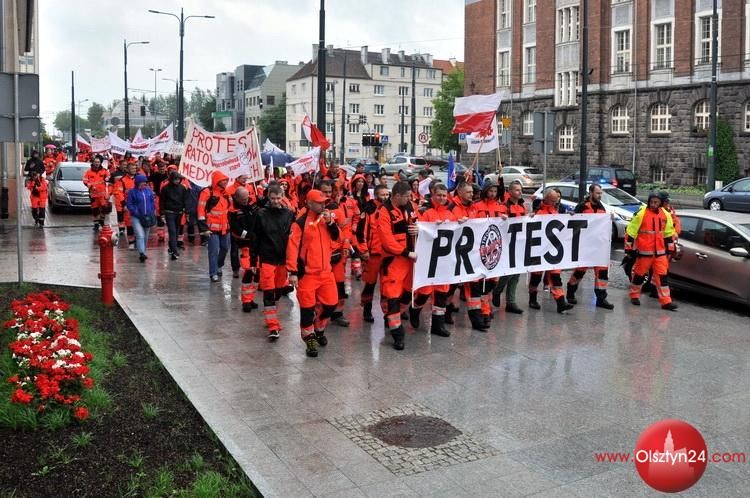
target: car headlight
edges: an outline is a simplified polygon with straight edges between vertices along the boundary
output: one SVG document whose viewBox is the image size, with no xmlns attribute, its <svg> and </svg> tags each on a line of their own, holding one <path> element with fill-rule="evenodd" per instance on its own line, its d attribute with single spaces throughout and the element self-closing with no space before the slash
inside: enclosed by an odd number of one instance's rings
<svg viewBox="0 0 750 498">
<path fill-rule="evenodd" d="M 66 196 L 66 192 L 62 187 L 56 186 L 54 188 L 54 192 L 56 196 L 64 197 Z"/>
</svg>

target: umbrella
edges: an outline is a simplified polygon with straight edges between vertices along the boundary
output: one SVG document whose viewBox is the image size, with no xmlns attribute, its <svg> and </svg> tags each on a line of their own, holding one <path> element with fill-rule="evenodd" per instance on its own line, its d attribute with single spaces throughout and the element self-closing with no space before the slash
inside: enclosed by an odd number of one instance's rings
<svg viewBox="0 0 750 498">
<path fill-rule="evenodd" d="M 284 152 L 275 152 L 271 153 L 267 152 L 261 152 L 262 165 L 269 165 L 271 162 L 271 157 L 273 157 L 273 163 L 277 166 L 292 162 L 296 159 L 289 154 Z"/>
</svg>

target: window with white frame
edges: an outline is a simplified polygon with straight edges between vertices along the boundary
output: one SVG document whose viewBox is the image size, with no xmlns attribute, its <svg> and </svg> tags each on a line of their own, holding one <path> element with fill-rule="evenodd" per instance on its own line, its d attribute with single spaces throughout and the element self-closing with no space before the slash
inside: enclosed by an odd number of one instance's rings
<svg viewBox="0 0 750 498">
<path fill-rule="evenodd" d="M 432 69 L 428 69 L 427 72 L 427 78 L 430 79 L 436 79 L 436 70 Z"/>
<path fill-rule="evenodd" d="M 744 123 L 744 131 L 750 133 L 750 102 L 749 102 L 745 104 Z"/>
<path fill-rule="evenodd" d="M 294 85 L 291 85 L 291 91 L 292 95 L 296 95 L 297 91 L 297 89 L 296 84 L 292 84 Z"/>
<path fill-rule="evenodd" d="M 664 168 L 660 166 L 651 166 L 651 175 L 652 183 L 661 184 L 665 183 L 666 177 Z"/>
<path fill-rule="evenodd" d="M 695 43 L 696 65 L 711 64 L 712 40 L 712 17 L 711 12 L 701 12 L 696 14 L 695 19 Z M 718 17 L 718 30 L 717 37 L 719 41 L 717 48 L 717 52 L 720 63 L 721 47 L 721 34 L 722 12 L 719 8 Z"/>
<path fill-rule="evenodd" d="M 414 77 L 415 79 L 420 78 L 421 72 L 420 68 L 415 68 L 413 67 L 412 69 L 414 73 Z"/>
<path fill-rule="evenodd" d="M 399 106 L 398 109 L 398 113 L 399 115 L 403 114 L 404 115 L 408 115 L 409 113 L 409 106 Z"/>
<path fill-rule="evenodd" d="M 406 134 L 408 133 L 408 124 L 404 124 L 406 125 L 403 125 L 403 133 Z M 398 127 L 398 133 L 401 133 L 402 131 L 402 125 L 399 124 Z"/>
<path fill-rule="evenodd" d="M 301 92 L 304 94 L 306 91 L 306 83 L 301 83 Z"/>
<path fill-rule="evenodd" d="M 384 104 L 374 104 L 374 115 L 379 116 L 380 116 L 384 115 Z"/>
<path fill-rule="evenodd" d="M 349 128 L 348 126 L 349 132 L 350 133 L 359 133 L 359 123 L 349 123 Z"/>
<path fill-rule="evenodd" d="M 326 113 L 331 113 L 335 112 L 334 103 L 332 102 L 326 102 Z"/>
<path fill-rule="evenodd" d="M 432 117 L 433 113 L 433 108 L 431 107 L 423 107 L 423 116 L 426 117 Z"/>
<path fill-rule="evenodd" d="M 578 72 L 576 71 L 557 72 L 556 83 L 556 100 L 555 105 L 560 107 L 577 105 Z"/>
<path fill-rule="evenodd" d="M 384 85 L 374 85 L 374 94 L 377 95 L 383 95 L 385 94 L 384 87 L 385 89 Z"/>
<path fill-rule="evenodd" d="M 423 91 L 423 96 L 425 97 L 429 97 L 429 98 L 433 97 L 433 88 L 424 88 Z"/>
<path fill-rule="evenodd" d="M 611 134 L 629 134 L 629 123 L 630 119 L 627 107 L 620 105 L 616 105 L 611 110 Z"/>
<path fill-rule="evenodd" d="M 297 126 L 296 124 L 292 124 L 291 127 L 293 134 L 296 134 L 297 130 Z"/>
<path fill-rule="evenodd" d="M 522 118 L 522 134 L 525 136 L 532 136 L 534 129 L 534 119 L 533 112 L 529 111 L 523 113 Z"/>
<path fill-rule="evenodd" d="M 407 86 L 399 86 L 398 95 L 401 96 L 409 96 L 409 87 Z"/>
<path fill-rule="evenodd" d="M 388 76 L 389 74 L 389 67 L 387 66 L 380 66 L 380 76 Z"/>
<path fill-rule="evenodd" d="M 373 131 L 379 133 L 384 133 L 384 125 L 382 124 L 373 124 Z"/>
<path fill-rule="evenodd" d="M 422 132 L 428 134 L 429 136 L 432 132 L 432 126 L 430 125 L 423 125 L 422 128 Z"/>
<path fill-rule="evenodd" d="M 631 54 L 631 50 L 630 29 L 614 31 L 614 73 L 625 73 L 630 72 Z"/>
<path fill-rule="evenodd" d="M 578 6 L 572 6 L 558 9 L 557 14 L 557 43 L 562 43 L 575 41 L 579 41 L 579 10 Z"/>
<path fill-rule="evenodd" d="M 335 132 L 334 123 L 331 123 L 327 122 L 326 125 L 326 132 L 329 133 L 333 133 Z"/>
<path fill-rule="evenodd" d="M 651 108 L 650 119 L 650 132 L 653 134 L 667 134 L 671 133 L 671 113 L 667 104 L 663 103 L 658 103 Z"/>
<path fill-rule="evenodd" d="M 400 70 L 400 77 L 403 78 L 406 76 L 406 69 L 405 67 L 401 67 Z"/>
<path fill-rule="evenodd" d="M 534 84 L 536 80 L 536 46 L 525 47 L 524 56 L 524 83 L 529 84 Z"/>
<path fill-rule="evenodd" d="M 558 140 L 558 150 L 561 152 L 570 152 L 574 151 L 573 145 L 574 135 L 573 126 L 564 126 L 559 129 Z"/>
<path fill-rule="evenodd" d="M 694 110 L 694 130 L 700 132 L 705 132 L 709 127 L 710 110 L 708 100 L 702 100 L 695 105 Z"/>
<path fill-rule="evenodd" d="M 334 91 L 335 85 L 335 83 L 333 82 L 327 82 L 326 85 L 326 90 L 327 92 L 331 92 Z"/>
<path fill-rule="evenodd" d="M 497 86 L 499 87 L 510 86 L 510 51 L 502 51 L 498 53 Z"/>
<path fill-rule="evenodd" d="M 360 91 L 360 86 L 361 85 L 352 83 L 352 84 L 349 85 L 349 92 L 352 93 L 359 93 Z"/>
<path fill-rule="evenodd" d="M 359 114 L 360 104 L 356 103 L 350 103 L 349 106 L 349 113 L 355 114 Z"/>
<path fill-rule="evenodd" d="M 653 53 L 654 69 L 668 69 L 672 67 L 673 61 L 673 35 L 671 22 L 654 24 L 653 39 L 654 48 Z"/>
<path fill-rule="evenodd" d="M 498 0 L 498 29 L 509 28 L 511 27 L 512 18 L 511 15 L 511 0 Z"/>
<path fill-rule="evenodd" d="M 534 23 L 536 20 L 536 6 L 537 0 L 525 0 L 524 17 L 524 23 Z"/>
</svg>

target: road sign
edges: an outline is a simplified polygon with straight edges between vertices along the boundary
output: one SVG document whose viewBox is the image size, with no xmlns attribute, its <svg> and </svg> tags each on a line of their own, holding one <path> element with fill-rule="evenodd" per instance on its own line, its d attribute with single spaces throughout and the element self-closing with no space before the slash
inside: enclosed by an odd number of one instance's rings
<svg viewBox="0 0 750 498">
<path fill-rule="evenodd" d="M 459 133 L 459 143 L 466 143 L 467 134 L 465 133 Z"/>
<path fill-rule="evenodd" d="M 389 137 L 386 135 L 381 135 L 380 138 L 381 144 L 385 144 L 389 143 Z"/>
<path fill-rule="evenodd" d="M 418 139 L 422 144 L 426 144 L 429 140 L 429 136 L 427 133 L 423 132 L 418 135 Z"/>
<path fill-rule="evenodd" d="M 502 126 L 507 129 L 511 127 L 511 125 L 512 121 L 510 117 L 502 117 L 501 120 Z"/>
<path fill-rule="evenodd" d="M 116 126 L 118 126 L 120 122 L 120 121 L 119 117 L 115 116 L 113 116 L 110 121 L 111 125 Z"/>
</svg>

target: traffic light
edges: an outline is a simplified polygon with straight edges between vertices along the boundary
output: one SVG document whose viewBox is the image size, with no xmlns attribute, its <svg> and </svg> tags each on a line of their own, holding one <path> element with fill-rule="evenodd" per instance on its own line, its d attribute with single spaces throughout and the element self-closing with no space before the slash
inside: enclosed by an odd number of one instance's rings
<svg viewBox="0 0 750 498">
<path fill-rule="evenodd" d="M 367 147 L 371 145 L 371 138 L 370 134 L 364 133 L 362 135 L 362 145 Z"/>
<path fill-rule="evenodd" d="M 376 147 L 380 147 L 381 145 L 380 133 L 378 132 L 376 132 L 373 137 L 372 145 Z"/>
</svg>

